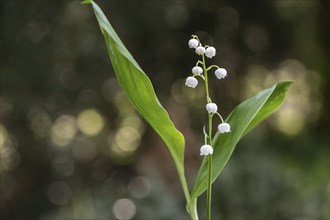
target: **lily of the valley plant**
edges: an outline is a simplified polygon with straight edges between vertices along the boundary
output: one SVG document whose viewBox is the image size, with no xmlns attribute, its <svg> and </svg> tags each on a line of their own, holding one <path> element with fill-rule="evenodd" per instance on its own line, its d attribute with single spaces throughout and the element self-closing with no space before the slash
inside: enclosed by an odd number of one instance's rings
<svg viewBox="0 0 330 220">
<path fill-rule="evenodd" d="M 149 78 L 147 76 L 124 45 L 120 39 L 104 14 L 97 4 L 91 0 L 85 0 L 84 4 L 91 4 L 101 31 L 104 37 L 108 52 L 109 57 L 120 85 L 132 104 L 141 115 L 159 135 L 164 142 L 174 162 L 187 204 L 186 209 L 191 219 L 198 219 L 197 204 L 197 198 L 207 190 L 207 218 L 211 219 L 211 195 L 212 184 L 221 172 L 232 154 L 236 145 L 241 138 L 276 110 L 283 102 L 287 91 L 292 82 L 290 81 L 281 81 L 251 97 L 240 104 L 232 111 L 228 117 L 224 120 L 219 112 L 217 104 L 214 103 L 209 95 L 209 88 L 208 83 L 210 78 L 222 80 L 226 78 L 227 74 L 226 70 L 215 65 L 207 66 L 206 59 L 210 59 L 216 55 L 216 50 L 213 46 L 202 45 L 198 37 L 193 35 L 188 42 L 189 47 L 195 50 L 196 54 L 201 58 L 191 70 L 192 75 L 187 78 L 185 83 L 188 87 L 195 88 L 198 84 L 198 79 L 204 80 L 206 95 L 205 103 L 205 107 L 208 118 L 206 125 L 203 130 L 204 136 L 204 143 L 200 149 L 200 155 L 204 157 L 197 175 L 194 185 L 190 188 L 187 183 L 184 168 L 184 155 L 185 141 L 183 135 L 176 129 L 167 112 L 159 102 Z M 212 124 L 213 120 L 218 120 L 217 130 L 212 128 Z M 214 75 L 210 76 L 213 70 Z"/>
<path fill-rule="evenodd" d="M 206 45 L 203 47 L 199 39 L 196 35 L 192 35 L 193 38 L 188 41 L 189 48 L 194 48 L 196 53 L 201 56 L 201 58 L 192 69 L 193 76 L 189 76 L 186 80 L 185 84 L 189 87 L 194 88 L 197 86 L 198 82 L 196 77 L 199 77 L 205 81 L 206 103 L 206 110 L 208 114 L 208 120 L 207 124 L 208 129 L 206 133 L 204 126 L 204 145 L 200 149 L 200 156 L 207 156 L 208 172 L 207 181 L 207 195 L 206 199 L 207 215 L 207 219 L 211 219 L 211 202 L 212 180 L 212 166 L 213 144 L 212 142 L 213 138 L 212 129 L 213 123 L 213 116 L 218 116 L 220 120 L 220 124 L 218 126 L 218 132 L 221 134 L 231 132 L 230 124 L 226 123 L 219 112 L 217 104 L 213 103 L 209 93 L 209 71 L 215 68 L 214 74 L 216 78 L 221 79 L 225 78 L 227 75 L 227 70 L 216 65 L 207 66 L 205 57 L 210 59 L 216 55 L 216 50 L 214 47 Z"/>
</svg>

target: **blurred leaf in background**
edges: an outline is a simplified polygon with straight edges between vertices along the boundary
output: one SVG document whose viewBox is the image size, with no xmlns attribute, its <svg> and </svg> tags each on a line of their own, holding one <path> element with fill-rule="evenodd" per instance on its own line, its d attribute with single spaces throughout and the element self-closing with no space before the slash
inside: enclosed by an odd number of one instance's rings
<svg viewBox="0 0 330 220">
<path fill-rule="evenodd" d="M 203 139 L 200 134 L 204 119 L 199 117 L 204 110 L 200 107 L 204 97 L 201 91 L 191 91 L 184 87 L 184 80 L 189 74 L 195 58 L 186 45 L 191 34 L 198 34 L 202 41 L 219 48 L 215 62 L 227 69 L 230 74 L 230 82 L 222 84 L 211 83 L 212 91 L 223 91 L 212 95 L 227 115 L 241 101 L 280 80 L 295 80 L 286 102 L 276 114 L 242 140 L 214 187 L 214 218 L 229 219 L 329 219 L 329 98 L 329 25 L 329 1 L 290 1 L 259 1 L 255 2 L 229 1 L 97 1 L 107 14 L 120 37 L 154 84 L 157 95 L 177 127 L 186 136 L 186 174 L 191 188 L 200 162 L 198 151 Z M 1 219 L 139 219 L 187 219 L 184 208 L 185 202 L 175 170 L 168 153 L 157 136 L 138 115 L 119 88 L 107 56 L 106 49 L 91 9 L 77 1 L 26 1 L 5 0 L 1 3 L 1 49 L 0 140 L 1 160 L 0 207 Z"/>
</svg>

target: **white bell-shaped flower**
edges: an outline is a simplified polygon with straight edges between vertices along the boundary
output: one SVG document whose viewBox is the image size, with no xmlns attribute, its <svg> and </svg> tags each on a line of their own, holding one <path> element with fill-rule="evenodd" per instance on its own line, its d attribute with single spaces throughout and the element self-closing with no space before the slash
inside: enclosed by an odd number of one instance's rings
<svg viewBox="0 0 330 220">
<path fill-rule="evenodd" d="M 188 44 L 190 48 L 197 48 L 197 47 L 199 43 L 197 39 L 192 38 L 192 39 L 189 40 Z"/>
<path fill-rule="evenodd" d="M 189 86 L 187 87 L 195 88 L 198 84 L 198 82 L 196 78 L 192 77 L 187 77 L 185 85 Z"/>
<path fill-rule="evenodd" d="M 215 72 L 215 74 L 218 79 L 222 79 L 226 77 L 227 76 L 227 72 L 226 69 L 222 68 L 218 68 Z"/>
<path fill-rule="evenodd" d="M 231 126 L 227 123 L 222 123 L 218 125 L 218 129 L 220 133 L 226 133 L 231 132 L 230 127 Z"/>
<path fill-rule="evenodd" d="M 208 47 L 205 51 L 205 56 L 209 58 L 211 58 L 215 56 L 216 54 L 216 49 L 213 47 Z"/>
<path fill-rule="evenodd" d="M 200 46 L 197 47 L 195 51 L 198 55 L 201 55 L 205 53 L 205 48 L 204 47 L 200 45 Z"/>
<path fill-rule="evenodd" d="M 198 75 L 202 74 L 203 73 L 203 69 L 201 67 L 197 66 L 196 66 L 192 68 L 192 73 Z"/>
<path fill-rule="evenodd" d="M 218 109 L 217 105 L 214 103 L 208 103 L 206 106 L 206 110 L 210 113 L 216 113 Z"/>
<path fill-rule="evenodd" d="M 202 156 L 206 156 L 210 154 L 211 155 L 213 154 L 213 150 L 212 146 L 208 145 L 203 145 L 200 149 L 200 155 Z"/>
</svg>

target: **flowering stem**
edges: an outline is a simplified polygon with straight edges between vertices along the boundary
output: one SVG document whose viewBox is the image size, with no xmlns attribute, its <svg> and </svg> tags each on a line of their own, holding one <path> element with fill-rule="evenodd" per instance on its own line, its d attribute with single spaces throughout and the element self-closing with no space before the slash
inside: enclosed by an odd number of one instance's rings
<svg viewBox="0 0 330 220">
<path fill-rule="evenodd" d="M 211 218 L 211 201 L 212 181 L 212 154 L 209 154 L 208 157 L 208 178 L 207 197 L 206 201 L 207 215 L 207 219 L 210 220 Z M 208 75 L 205 62 L 205 57 L 203 53 L 202 57 L 202 61 L 204 74 L 205 81 L 206 97 L 206 102 L 209 103 L 211 99 L 210 100 L 209 94 Z M 212 115 L 209 111 L 208 116 L 208 139 L 209 145 L 213 146 L 212 145 Z"/>
<path fill-rule="evenodd" d="M 207 208 L 207 219 L 210 220 L 211 218 L 211 201 L 212 183 L 212 154 L 209 154 L 208 157 L 208 179 L 207 196 L 207 200 L 206 204 Z M 212 131 L 212 116 L 209 112 L 208 116 L 209 132 L 209 141 L 208 139 L 209 145 L 213 146 L 212 145 L 212 135 L 211 137 Z"/>
<path fill-rule="evenodd" d="M 211 218 L 211 199 L 212 183 L 212 156 L 210 153 L 208 156 L 208 181 L 207 198 L 207 219 L 210 220 Z"/>
<path fill-rule="evenodd" d="M 211 65 L 208 67 L 206 66 L 205 57 L 210 58 L 210 59 L 216 55 L 216 49 L 212 46 L 204 45 L 203 47 L 200 41 L 196 35 L 192 35 L 192 38 L 188 42 L 189 47 L 195 49 L 195 54 L 202 56 L 201 60 L 198 60 L 196 64 L 192 69 L 193 76 L 186 79 L 186 85 L 189 87 L 195 88 L 198 83 L 197 76 L 201 77 L 205 82 L 206 104 L 206 109 L 208 113 L 208 126 L 203 126 L 204 140 L 205 144 L 200 148 L 200 156 L 207 156 L 203 162 L 203 167 L 206 161 L 208 167 L 207 188 L 206 206 L 207 214 L 207 220 L 211 220 L 211 195 L 212 189 L 213 173 L 212 171 L 213 167 L 212 163 L 213 157 L 212 135 L 213 117 L 216 113 L 222 122 L 217 126 L 219 133 L 226 133 L 230 132 L 230 126 L 227 122 L 226 124 L 218 111 L 218 106 L 211 100 L 209 92 L 208 73 L 212 68 L 216 68 L 214 73 L 217 79 L 224 79 L 227 75 L 227 70 L 216 65 Z M 195 208 L 197 198 L 191 200 L 195 202 L 190 201 L 188 207 L 188 211 L 191 215 L 195 213 L 196 207 Z"/>
<path fill-rule="evenodd" d="M 206 96 L 207 100 L 206 100 L 208 104 L 210 98 L 209 96 L 208 81 L 207 68 L 206 70 L 205 57 L 203 53 L 202 58 L 203 67 L 205 82 Z"/>
</svg>

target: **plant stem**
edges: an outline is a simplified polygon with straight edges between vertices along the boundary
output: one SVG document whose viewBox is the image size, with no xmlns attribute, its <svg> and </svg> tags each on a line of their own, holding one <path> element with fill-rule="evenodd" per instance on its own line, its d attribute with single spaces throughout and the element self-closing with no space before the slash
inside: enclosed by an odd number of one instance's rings
<svg viewBox="0 0 330 220">
<path fill-rule="evenodd" d="M 210 220 L 211 218 L 211 201 L 212 183 L 212 154 L 208 155 L 208 179 L 207 196 L 207 219 Z M 212 145 L 212 116 L 209 112 L 208 116 L 209 134 L 209 141 L 208 139 L 209 145 L 213 146 Z"/>
<path fill-rule="evenodd" d="M 207 104 L 209 101 L 209 94 L 208 81 L 208 77 L 205 61 L 205 57 L 206 56 L 202 55 L 203 68 L 205 80 L 206 97 L 207 101 L 206 99 Z"/>
<path fill-rule="evenodd" d="M 189 191 L 187 182 L 185 176 L 183 167 L 182 169 L 178 169 L 179 176 L 182 186 L 187 204 L 186 208 L 188 213 L 190 216 L 191 220 L 198 220 L 197 205 L 197 199 L 191 199 Z"/>
<path fill-rule="evenodd" d="M 190 195 L 187 182 L 185 176 L 183 168 L 182 170 L 180 170 L 182 169 L 178 170 L 179 176 L 182 186 L 185 197 L 187 203 L 189 203 L 191 198 L 190 199 Z"/>
<path fill-rule="evenodd" d="M 208 180 L 207 197 L 207 219 L 210 220 L 211 218 L 211 200 L 212 184 L 212 155 L 210 155 L 212 154 L 208 155 Z"/>
<path fill-rule="evenodd" d="M 207 194 L 206 203 L 207 215 L 207 219 L 210 220 L 211 218 L 211 201 L 212 183 L 212 154 L 208 155 L 208 181 Z M 210 100 L 209 94 L 208 75 L 206 67 L 205 58 L 204 53 L 202 56 L 203 66 L 203 68 L 205 80 L 206 97 L 206 101 L 208 104 L 211 99 Z M 211 113 L 208 113 L 208 144 L 212 146 L 212 117 Z"/>
<path fill-rule="evenodd" d="M 190 216 L 191 220 L 199 220 L 197 210 L 197 199 L 195 198 L 193 199 L 191 199 L 189 204 L 187 204 L 187 210 Z"/>
</svg>

